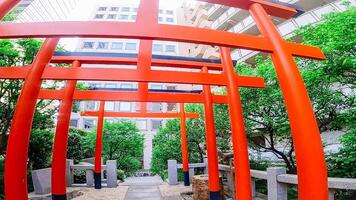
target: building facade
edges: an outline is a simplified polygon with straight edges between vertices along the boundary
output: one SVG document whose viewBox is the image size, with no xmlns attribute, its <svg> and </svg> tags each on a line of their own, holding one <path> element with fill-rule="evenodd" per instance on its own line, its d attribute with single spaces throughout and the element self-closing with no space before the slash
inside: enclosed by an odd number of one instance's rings
<svg viewBox="0 0 356 200">
<path fill-rule="evenodd" d="M 222 30 L 231 32 L 255 35 L 259 35 L 260 33 L 251 15 L 245 10 L 218 5 L 210 4 L 209 3 L 186 1 L 182 9 L 183 9 L 185 24 L 203 28 Z M 319 23 L 322 19 L 322 16 L 331 12 L 341 12 L 347 9 L 347 7 L 344 0 L 279 0 L 283 3 L 288 3 L 298 7 L 306 12 L 295 18 L 285 20 L 274 17 L 273 20 L 282 36 L 286 38 L 290 38 L 296 36 L 292 33 L 300 27 L 309 24 Z M 205 45 L 193 45 L 185 51 L 192 57 L 207 58 L 219 58 L 218 48 Z M 261 52 L 239 49 L 234 49 L 232 52 L 232 58 L 240 62 L 254 62 L 254 57 Z M 356 6 L 356 1 L 354 0 L 349 1 L 352 6 Z"/>
<path fill-rule="evenodd" d="M 77 45 L 75 52 L 96 53 L 114 53 L 137 54 L 139 49 L 140 44 L 139 40 L 129 39 L 110 39 L 88 38 L 80 38 Z M 121 3 L 118 1 L 109 3 L 99 3 L 94 7 L 88 20 L 101 21 L 135 22 L 137 16 L 138 4 Z M 143 165 L 144 169 L 149 169 L 152 155 L 152 141 L 159 128 L 165 123 L 166 119 L 127 118 L 127 120 L 132 120 L 144 135 L 145 139 L 144 148 Z M 125 82 L 85 82 L 84 84 L 92 89 L 121 90 L 137 90 L 139 83 Z M 180 52 L 177 42 L 158 41 L 154 41 L 152 49 L 154 55 L 179 56 Z M 140 108 L 140 103 L 130 102 L 106 102 L 105 107 L 105 111 L 128 112 L 137 112 Z M 91 129 L 95 127 L 97 123 L 97 117 L 83 117 L 78 113 L 72 113 L 71 125 L 83 129 Z M 147 103 L 147 112 L 177 112 L 177 104 L 173 103 Z M 177 24 L 177 14 L 175 9 L 160 9 L 159 12 L 158 22 L 168 24 Z M 163 84 L 149 83 L 149 89 L 162 90 L 189 90 L 193 87 L 189 85 Z M 91 102 L 85 101 L 80 103 L 80 110 L 85 111 L 98 110 L 99 102 Z M 84 65 L 81 67 L 98 67 L 121 68 L 135 69 L 137 66 L 122 66 L 88 65 Z M 121 120 L 117 118 L 105 118 L 106 121 L 110 121 Z M 161 70 L 161 67 L 152 67 L 156 70 Z"/>
</svg>

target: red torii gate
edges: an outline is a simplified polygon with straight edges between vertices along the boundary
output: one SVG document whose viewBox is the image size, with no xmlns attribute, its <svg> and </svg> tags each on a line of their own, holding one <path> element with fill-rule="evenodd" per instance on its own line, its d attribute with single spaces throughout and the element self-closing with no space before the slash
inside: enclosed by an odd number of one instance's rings
<svg viewBox="0 0 356 200">
<path fill-rule="evenodd" d="M 199 113 L 186 113 L 184 110 L 184 103 L 180 103 L 179 113 L 171 113 L 173 112 L 165 113 L 156 112 L 158 113 L 150 112 L 145 111 L 147 110 L 140 110 L 140 112 L 112 112 L 104 110 L 105 105 L 105 101 L 100 101 L 99 110 L 97 111 L 90 111 L 82 112 L 80 116 L 85 116 L 98 117 L 97 132 L 96 144 L 95 153 L 94 178 L 95 182 L 95 188 L 100 190 L 101 186 L 101 168 L 102 140 L 104 117 L 125 118 L 180 118 L 181 135 L 181 139 L 182 161 L 183 166 L 184 182 L 185 186 L 190 186 L 189 175 L 188 147 L 187 142 L 186 124 L 185 122 L 187 118 L 199 118 Z M 141 103 L 145 106 L 141 106 L 141 108 L 145 107 L 146 103 Z"/>
<path fill-rule="evenodd" d="M 45 67 L 49 62 L 60 37 L 96 37 L 119 38 L 131 38 L 147 40 L 166 40 L 207 44 L 220 46 L 223 75 L 182 72 L 174 72 L 152 71 L 146 67 L 135 70 L 111 70 L 107 73 L 105 69 L 84 69 L 80 68 L 66 69 L 53 69 L 45 78 L 57 80 L 101 80 L 150 82 L 187 83 L 206 85 L 222 85 L 227 87 L 228 94 L 227 98 L 230 112 L 234 156 L 240 157 L 234 159 L 236 183 L 236 195 L 238 199 L 251 200 L 249 165 L 246 136 L 242 114 L 242 109 L 235 76 L 228 47 L 248 49 L 265 52 L 271 54 L 281 86 L 291 126 L 293 140 L 295 147 L 298 170 L 298 188 L 299 198 L 303 200 L 316 199 L 327 199 L 327 177 L 325 160 L 319 131 L 308 95 L 297 67 L 292 56 L 297 56 L 316 59 L 326 59 L 320 49 L 285 41 L 279 34 L 268 15 L 285 18 L 289 18 L 296 14 L 296 10 L 276 3 L 259 0 L 202 0 L 204 1 L 249 10 L 261 32 L 263 37 L 190 27 L 161 24 L 157 24 L 158 8 L 158 0 L 141 0 L 136 23 L 116 22 L 66 22 L 7 24 L 0 24 L 0 38 L 40 37 L 48 39 L 44 43 L 26 76 L 24 85 L 20 95 L 12 123 L 9 139 L 5 167 L 5 195 L 8 200 L 22 200 L 27 199 L 26 173 L 27 151 L 33 114 Z M 0 4 L 0 19 L 19 2 L 19 0 L 2 0 Z M 146 63 L 152 64 L 149 54 L 139 54 L 138 65 Z M 216 191 L 211 191 L 211 199 L 218 199 Z M 148 42 L 145 46 L 151 48 Z M 126 76 L 118 75 L 123 72 Z M 141 91 L 146 90 L 143 85 Z"/>
</svg>

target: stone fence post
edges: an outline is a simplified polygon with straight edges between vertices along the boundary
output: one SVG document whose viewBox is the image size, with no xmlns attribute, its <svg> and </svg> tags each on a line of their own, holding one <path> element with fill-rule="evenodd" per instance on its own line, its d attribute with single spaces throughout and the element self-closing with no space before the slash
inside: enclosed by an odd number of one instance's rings
<svg viewBox="0 0 356 200">
<path fill-rule="evenodd" d="M 178 169 L 177 168 L 177 160 L 168 160 L 168 184 L 170 185 L 174 185 L 178 184 L 178 180 L 177 173 Z"/>
<path fill-rule="evenodd" d="M 287 200 L 287 185 L 283 183 L 279 183 L 277 179 L 277 176 L 282 174 L 286 174 L 286 169 L 282 167 L 272 167 L 267 169 L 267 180 L 268 196 L 268 200 Z"/>
<path fill-rule="evenodd" d="M 73 182 L 73 173 L 71 167 L 73 164 L 74 166 L 74 161 L 70 159 L 67 159 L 66 162 L 66 183 L 67 187 L 68 187 L 72 186 Z"/>
<path fill-rule="evenodd" d="M 117 161 L 115 160 L 108 160 L 106 163 L 107 180 L 107 187 L 109 188 L 113 188 L 117 187 Z"/>
</svg>

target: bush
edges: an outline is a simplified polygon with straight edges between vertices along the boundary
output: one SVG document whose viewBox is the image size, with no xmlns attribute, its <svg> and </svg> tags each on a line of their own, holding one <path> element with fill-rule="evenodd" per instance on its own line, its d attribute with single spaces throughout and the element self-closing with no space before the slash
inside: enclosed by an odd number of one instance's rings
<svg viewBox="0 0 356 200">
<path fill-rule="evenodd" d="M 117 176 L 118 180 L 119 180 L 123 181 L 125 178 L 125 172 L 122 170 L 117 170 Z"/>
<path fill-rule="evenodd" d="M 51 166 L 51 160 L 53 141 L 53 132 L 50 130 L 42 130 L 36 129 L 38 130 L 33 130 L 30 138 L 29 151 L 29 157 L 30 165 L 32 170 L 47 168 Z"/>
<path fill-rule="evenodd" d="M 84 147 L 83 142 L 84 144 L 84 138 L 87 133 L 87 132 L 74 128 L 70 128 L 69 131 L 68 141 L 67 154 L 67 158 L 69 159 L 73 159 L 75 164 L 76 163 L 77 163 L 84 158 L 84 150 L 83 152 Z"/>
</svg>

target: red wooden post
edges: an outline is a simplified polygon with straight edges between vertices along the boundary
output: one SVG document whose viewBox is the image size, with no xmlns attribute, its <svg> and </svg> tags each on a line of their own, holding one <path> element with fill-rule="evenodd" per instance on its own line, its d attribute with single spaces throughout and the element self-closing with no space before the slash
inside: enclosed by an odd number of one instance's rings
<svg viewBox="0 0 356 200">
<path fill-rule="evenodd" d="M 233 150 L 234 156 L 235 178 L 235 183 L 236 199 L 250 200 L 252 199 L 251 190 L 251 182 L 249 160 L 247 138 L 244 122 L 242 110 L 242 106 L 238 89 L 238 85 L 236 83 L 236 78 L 232 61 L 229 48 L 221 47 L 220 50 L 223 67 L 227 78 L 228 84 L 226 87 L 227 89 L 227 96 L 230 114 L 232 137 Z"/>
<path fill-rule="evenodd" d="M 180 103 L 180 120 L 181 136 L 181 140 L 182 158 L 183 170 L 184 180 L 184 184 L 185 186 L 189 186 L 190 185 L 189 168 L 188 149 L 187 135 L 186 128 L 186 116 L 184 108 L 184 103 Z"/>
<path fill-rule="evenodd" d="M 52 200 L 67 200 L 66 193 L 66 161 L 67 155 L 68 133 L 70 124 L 70 120 L 72 109 L 73 99 L 73 95 L 76 88 L 77 80 L 67 81 L 60 107 L 57 122 L 56 132 L 55 134 L 53 151 L 52 162 L 52 178 L 51 182 L 52 186 Z M 74 61 L 71 67 L 80 67 L 80 62 Z"/>
<path fill-rule="evenodd" d="M 211 93 L 211 89 L 209 85 L 203 85 L 204 99 L 204 108 L 205 118 L 206 140 L 207 149 L 208 165 L 209 186 L 210 196 L 210 200 L 220 200 L 220 183 L 218 165 L 218 161 L 217 148 L 215 128 L 214 119 L 213 102 Z M 204 66 L 202 72 L 208 73 L 208 68 Z"/>
<path fill-rule="evenodd" d="M 271 55 L 281 87 L 289 118 L 295 151 L 298 171 L 298 196 L 300 200 L 324 200 L 328 198 L 328 193 L 327 172 L 326 165 L 320 133 L 318 126 L 309 97 L 302 78 L 291 54 L 291 49 L 287 48 L 285 40 L 280 35 L 264 9 L 260 4 L 255 3 L 250 8 L 251 15 L 253 16 L 263 36 L 270 41 L 273 46 L 273 52 Z"/>
<path fill-rule="evenodd" d="M 100 101 L 99 111 L 97 127 L 96 143 L 95 148 L 95 156 L 94 171 L 94 175 L 95 189 L 101 189 L 101 182 L 102 158 L 102 150 L 103 134 L 104 114 L 105 105 L 105 101 Z"/>
<path fill-rule="evenodd" d="M 49 62 L 55 49 L 59 39 L 55 38 L 46 39 L 35 59 L 30 70 L 27 75 L 20 95 L 16 107 L 10 131 L 6 154 L 5 169 L 5 194 L 7 200 L 24 200 L 28 199 L 27 194 L 27 172 L 28 150 L 31 129 L 32 127 L 32 122 L 36 104 L 42 81 L 41 78 L 44 69 Z"/>
</svg>

